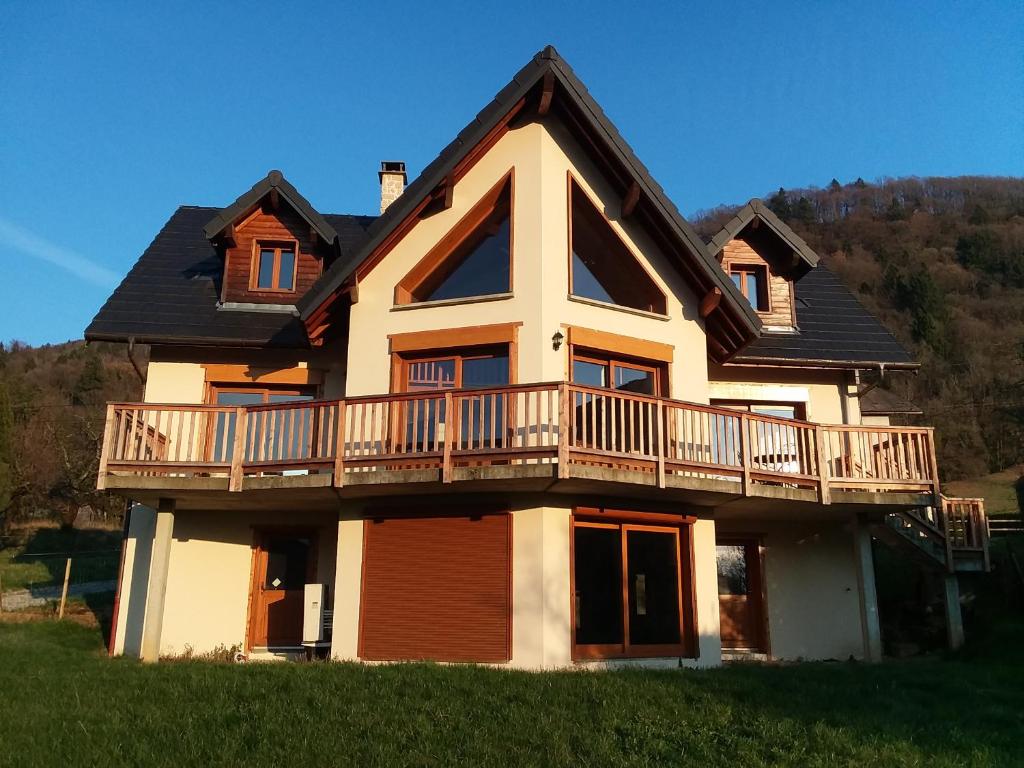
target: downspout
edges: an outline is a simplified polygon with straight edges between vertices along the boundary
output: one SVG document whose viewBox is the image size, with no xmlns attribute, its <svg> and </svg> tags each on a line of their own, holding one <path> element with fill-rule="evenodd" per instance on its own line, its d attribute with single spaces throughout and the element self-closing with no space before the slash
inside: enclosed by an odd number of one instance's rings
<svg viewBox="0 0 1024 768">
<path fill-rule="evenodd" d="M 146 386 L 146 376 L 138 362 L 135 358 L 133 354 L 135 343 L 135 338 L 129 336 L 127 348 L 127 356 L 133 367 L 142 385 Z"/>
</svg>

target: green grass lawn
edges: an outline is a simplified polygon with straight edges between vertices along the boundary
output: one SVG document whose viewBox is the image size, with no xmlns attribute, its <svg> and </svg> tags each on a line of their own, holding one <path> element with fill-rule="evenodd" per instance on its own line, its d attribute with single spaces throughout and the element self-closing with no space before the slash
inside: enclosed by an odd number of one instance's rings
<svg viewBox="0 0 1024 768">
<path fill-rule="evenodd" d="M 984 498 L 986 511 L 989 517 L 1016 517 L 1019 513 L 1019 509 L 1014 484 L 1024 471 L 1024 466 L 1016 466 L 1000 472 L 968 480 L 953 481 L 944 484 L 944 491 L 947 495 L 972 498 L 979 497 Z"/>
<path fill-rule="evenodd" d="M 115 579 L 120 557 L 121 531 L 101 529 L 62 529 L 55 526 L 16 528 L 4 541 L 5 547 L 0 550 L 0 584 L 5 591 L 43 585 L 62 585 L 68 554 L 72 557 L 71 584 Z"/>
<path fill-rule="evenodd" d="M 697 765 L 748 766 L 1007 766 L 1024 764 L 1024 667 L 1012 653 L 1024 639 L 1024 627 L 1015 625 L 956 658 L 908 661 L 874 666 L 846 663 L 770 667 L 746 666 L 706 671 L 529 674 L 476 668 L 425 665 L 269 664 L 240 666 L 194 661 L 145 666 L 127 659 L 108 660 L 103 656 L 98 630 L 53 621 L 0 625 L 0 765 L 49 765 L 540 766 Z"/>
</svg>

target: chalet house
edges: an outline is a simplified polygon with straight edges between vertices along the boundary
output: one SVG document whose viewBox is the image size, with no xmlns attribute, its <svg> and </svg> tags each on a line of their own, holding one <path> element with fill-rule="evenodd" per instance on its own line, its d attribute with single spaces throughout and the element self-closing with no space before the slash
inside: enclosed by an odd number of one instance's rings
<svg viewBox="0 0 1024 768">
<path fill-rule="evenodd" d="M 889 425 L 889 416 L 914 410 L 871 386 L 880 373 L 918 366 L 794 232 L 754 199 L 708 244 L 695 233 L 562 58 L 550 46 L 533 57 L 410 185 L 403 162 L 382 162 L 380 216 L 322 214 L 276 170 L 224 208 L 182 206 L 171 217 L 89 326 L 86 339 L 151 345 L 144 402 L 109 404 L 98 485 L 132 500 L 111 651 L 146 658 L 236 646 L 249 658 L 283 658 L 315 646 L 335 659 L 385 661 L 423 659 L 541 669 L 632 664 L 717 666 L 724 658 L 879 659 L 881 644 L 872 555 L 873 537 L 940 571 L 945 581 L 951 643 L 961 640 L 957 574 L 987 568 L 985 520 L 978 503 L 941 497 L 931 428 Z"/>
</svg>

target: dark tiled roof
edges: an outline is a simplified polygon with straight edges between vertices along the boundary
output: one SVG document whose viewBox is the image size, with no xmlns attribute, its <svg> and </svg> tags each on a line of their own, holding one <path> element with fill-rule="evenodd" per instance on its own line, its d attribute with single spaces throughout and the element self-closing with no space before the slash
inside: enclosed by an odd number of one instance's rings
<svg viewBox="0 0 1024 768">
<path fill-rule="evenodd" d="M 277 190 L 294 210 L 330 244 L 334 242 L 338 233 L 312 205 L 287 181 L 279 170 L 271 170 L 268 175 L 255 184 L 251 189 L 241 195 L 230 205 L 220 210 L 204 227 L 204 233 L 207 238 L 212 240 L 226 228 L 260 201 L 272 190 Z"/>
<path fill-rule="evenodd" d="M 922 413 L 921 408 L 889 390 L 875 387 L 860 397 L 860 410 L 863 415 L 889 415 L 894 414 L 917 415 Z"/>
<path fill-rule="evenodd" d="M 272 312 L 224 310 L 217 309 L 224 263 L 204 234 L 204 226 L 222 210 L 217 208 L 182 206 L 174 213 L 98 313 L 84 334 L 87 340 L 125 341 L 133 337 L 138 343 L 185 343 L 248 346 L 305 347 L 308 343 L 304 326 L 296 315 Z M 365 229 L 374 217 L 325 214 L 324 219 L 337 233 L 343 257 L 365 237 Z"/>
<path fill-rule="evenodd" d="M 308 317 L 338 289 L 394 228 L 410 214 L 423 198 L 441 183 L 463 157 L 486 136 L 519 100 L 523 98 L 549 74 L 581 116 L 588 129 L 631 174 L 639 185 L 644 197 L 652 201 L 660 216 L 692 255 L 697 267 L 713 285 L 718 287 L 742 324 L 754 335 L 760 327 L 760 320 L 739 291 L 727 277 L 703 242 L 639 159 L 566 61 L 549 45 L 533 57 L 494 98 L 422 172 L 370 227 L 363 247 L 354 251 L 349 258 L 340 258 L 300 300 L 298 305 L 304 317 Z"/>
<path fill-rule="evenodd" d="M 853 363 L 890 364 L 894 367 L 918 367 L 916 363 L 890 332 L 874 317 L 824 264 L 820 264 L 795 283 L 796 309 L 798 333 L 764 333 L 730 362 L 768 362 L 775 361 L 795 363 L 802 361 L 828 362 L 851 367 Z"/>
</svg>

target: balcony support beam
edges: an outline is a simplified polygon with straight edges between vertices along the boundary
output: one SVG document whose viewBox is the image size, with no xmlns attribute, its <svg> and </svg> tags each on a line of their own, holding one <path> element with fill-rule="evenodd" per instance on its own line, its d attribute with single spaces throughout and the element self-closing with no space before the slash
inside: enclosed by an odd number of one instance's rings
<svg viewBox="0 0 1024 768">
<path fill-rule="evenodd" d="M 160 498 L 158 506 L 151 557 L 150 569 L 146 600 L 145 618 L 141 648 L 141 658 L 143 662 L 152 663 L 159 659 L 171 546 L 173 535 L 175 504 L 174 499 Z"/>
</svg>

